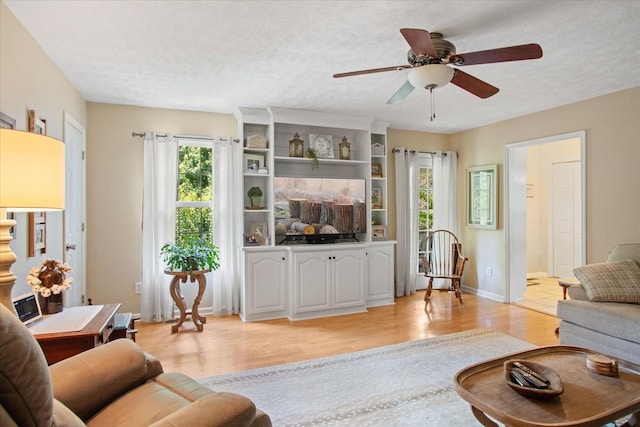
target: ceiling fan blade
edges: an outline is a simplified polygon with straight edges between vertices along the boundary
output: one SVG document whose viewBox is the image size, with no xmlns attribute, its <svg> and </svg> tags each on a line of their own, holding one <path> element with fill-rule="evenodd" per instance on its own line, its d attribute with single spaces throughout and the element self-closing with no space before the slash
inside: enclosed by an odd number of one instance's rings
<svg viewBox="0 0 640 427">
<path fill-rule="evenodd" d="M 541 58 L 543 54 L 542 49 L 538 44 L 526 44 L 521 45 L 495 49 L 453 55 L 449 58 L 449 62 L 458 66 L 515 61 Z"/>
<path fill-rule="evenodd" d="M 431 57 L 438 57 L 430 35 L 428 31 L 420 29 L 414 29 L 404 28 L 399 30 L 409 45 L 416 55 L 427 55 Z"/>
<path fill-rule="evenodd" d="M 456 69 L 454 76 L 451 81 L 451 83 L 481 98 L 485 99 L 496 94 L 499 90 L 499 89 L 483 81 L 460 70 Z"/>
<path fill-rule="evenodd" d="M 408 68 L 412 68 L 408 65 L 401 65 L 397 66 L 379 68 L 363 70 L 348 72 L 334 74 L 333 77 L 336 78 L 346 77 L 359 75 L 377 73 L 381 72 L 394 71 L 402 70 Z"/>
<path fill-rule="evenodd" d="M 387 104 L 394 104 L 398 103 L 402 101 L 413 91 L 414 87 L 408 80 L 404 85 L 401 86 L 387 102 Z"/>
</svg>

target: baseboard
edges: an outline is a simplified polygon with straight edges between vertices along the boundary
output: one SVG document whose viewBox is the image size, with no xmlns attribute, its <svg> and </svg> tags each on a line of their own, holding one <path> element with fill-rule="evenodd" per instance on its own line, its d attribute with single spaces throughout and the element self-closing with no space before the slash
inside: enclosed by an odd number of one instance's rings
<svg viewBox="0 0 640 427">
<path fill-rule="evenodd" d="M 461 289 L 463 292 L 473 294 L 481 297 L 490 299 L 495 301 L 505 303 L 505 299 L 504 295 L 501 295 L 477 289 L 478 288 L 469 288 L 463 285 L 462 284 Z"/>
</svg>

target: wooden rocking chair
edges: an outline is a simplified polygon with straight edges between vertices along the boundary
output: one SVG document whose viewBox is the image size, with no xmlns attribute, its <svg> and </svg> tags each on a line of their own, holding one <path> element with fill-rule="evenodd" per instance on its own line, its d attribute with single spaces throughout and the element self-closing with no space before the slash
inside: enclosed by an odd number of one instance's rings
<svg viewBox="0 0 640 427">
<path fill-rule="evenodd" d="M 434 278 L 447 279 L 451 280 L 450 290 L 453 290 L 460 303 L 463 304 L 462 296 L 460 288 L 460 280 L 462 276 L 465 264 L 468 259 L 461 254 L 461 245 L 455 235 L 451 232 L 447 230 L 435 230 L 428 235 L 425 247 L 426 253 L 422 258 L 423 267 L 425 276 L 429 278 L 429 281 L 425 296 L 426 303 L 430 298 Z"/>
</svg>

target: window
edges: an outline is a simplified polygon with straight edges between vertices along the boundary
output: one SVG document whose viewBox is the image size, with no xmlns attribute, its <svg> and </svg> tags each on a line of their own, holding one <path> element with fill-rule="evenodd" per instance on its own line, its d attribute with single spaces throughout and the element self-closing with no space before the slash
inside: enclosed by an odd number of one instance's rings
<svg viewBox="0 0 640 427">
<path fill-rule="evenodd" d="M 433 227 L 433 178 L 432 155 L 420 152 L 418 160 L 419 177 L 418 190 L 418 220 L 419 240 L 418 247 L 419 253 L 418 252 L 419 259 L 425 252 L 425 246 L 428 233 Z M 419 269 L 419 273 L 424 273 L 420 259 L 418 263 Z"/>
<path fill-rule="evenodd" d="M 177 242 L 195 238 L 202 238 L 208 241 L 213 241 L 212 192 L 213 185 L 212 178 L 212 166 L 213 156 L 211 144 L 207 142 L 180 139 L 178 145 L 178 169 L 176 215 L 175 237 Z"/>
</svg>

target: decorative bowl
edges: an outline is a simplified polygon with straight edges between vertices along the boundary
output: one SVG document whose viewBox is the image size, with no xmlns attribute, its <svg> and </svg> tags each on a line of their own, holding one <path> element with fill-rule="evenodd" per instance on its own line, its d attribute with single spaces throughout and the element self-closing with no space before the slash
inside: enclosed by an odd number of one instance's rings
<svg viewBox="0 0 640 427">
<path fill-rule="evenodd" d="M 560 378 L 556 371 L 544 365 L 524 359 L 511 359 L 504 362 L 504 378 L 508 385 L 515 391 L 524 396 L 539 399 L 548 399 L 554 397 L 563 393 L 564 388 Z M 536 372 L 549 381 L 548 388 L 541 388 L 522 386 L 516 383 L 511 379 L 510 374 L 511 369 L 516 361 Z"/>
</svg>

